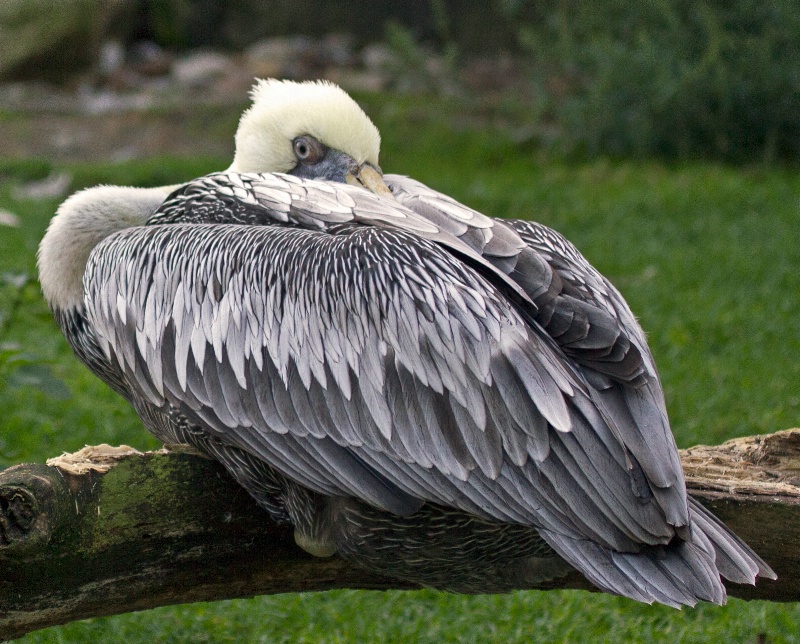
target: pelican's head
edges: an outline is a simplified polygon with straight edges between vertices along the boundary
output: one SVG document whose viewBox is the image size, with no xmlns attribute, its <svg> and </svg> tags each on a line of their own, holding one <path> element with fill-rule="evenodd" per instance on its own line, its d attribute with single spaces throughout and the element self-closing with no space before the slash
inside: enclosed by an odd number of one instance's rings
<svg viewBox="0 0 800 644">
<path fill-rule="evenodd" d="M 376 127 L 352 98 L 339 87 L 327 81 L 294 82 L 270 79 L 257 81 L 251 92 L 253 104 L 242 116 L 236 135 L 236 150 L 233 163 L 229 169 L 233 172 L 282 172 L 309 179 L 345 182 L 363 186 L 379 194 L 391 194 L 381 177 L 378 161 L 380 146 L 380 135 Z"/>
</svg>

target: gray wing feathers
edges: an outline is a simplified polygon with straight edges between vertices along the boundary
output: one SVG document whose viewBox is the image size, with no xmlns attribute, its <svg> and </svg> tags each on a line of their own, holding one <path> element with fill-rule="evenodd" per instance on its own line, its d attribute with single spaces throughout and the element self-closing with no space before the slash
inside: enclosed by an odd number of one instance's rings
<svg viewBox="0 0 800 644">
<path fill-rule="evenodd" d="M 126 373 L 155 405 L 175 404 L 247 451 L 285 460 L 284 473 L 318 491 L 358 496 L 382 507 L 408 506 L 403 494 L 442 503 L 453 503 L 453 494 L 419 482 L 432 472 L 458 486 L 461 506 L 479 506 L 484 517 L 507 518 L 504 502 L 486 503 L 488 483 L 509 468 L 522 470 L 518 485 L 531 487 L 545 464 L 553 480 L 575 478 L 561 460 L 546 461 L 554 444 L 569 451 L 558 436 L 585 419 L 577 415 L 571 398 L 585 388 L 554 347 L 534 333 L 485 281 L 428 243 L 402 234 L 362 227 L 336 236 L 285 228 L 171 225 L 127 231 L 104 243 L 93 256 L 94 284 L 104 284 L 103 269 L 112 266 L 110 279 L 130 279 L 117 287 L 130 303 L 141 301 L 139 289 L 170 305 L 153 311 L 147 324 L 149 334 L 143 346 L 136 340 L 135 321 L 143 316 L 133 303 L 121 308 L 103 300 L 105 290 L 87 285 L 94 322 Z M 575 496 L 552 489 L 553 499 L 546 500 L 556 514 L 568 516 L 576 494 L 601 495 L 582 475 L 574 484 Z M 595 533 L 602 534 L 629 501 L 621 497 L 597 512 Z M 515 517 L 535 522 L 537 509 L 528 505 L 526 495 Z M 366 453 L 382 455 L 382 469 L 366 467 Z M 330 288 L 315 294 L 308 286 L 326 275 Z M 619 489 L 630 489 L 628 472 L 618 467 Z M 170 277 L 158 278 L 161 265 L 170 267 Z M 633 522 L 651 519 L 640 512 Z M 142 359 L 141 345 L 153 361 Z M 355 478 L 344 476 L 344 471 L 361 473 Z M 436 271 L 423 269 L 436 261 Z M 152 364 L 161 364 L 158 378 Z"/>
<path fill-rule="evenodd" d="M 543 226 L 530 222 L 491 219 L 412 179 L 395 175 L 386 175 L 386 180 L 397 200 L 469 246 L 488 263 L 511 278 L 536 306 L 536 319 L 569 356 L 601 373 L 623 381 L 634 382 L 646 375 L 655 376 L 655 371 L 641 330 L 619 294 L 582 256 L 573 245 L 557 233 Z M 648 353 L 644 364 L 641 352 Z"/>
<path fill-rule="evenodd" d="M 179 224 L 130 229 L 108 238 L 92 252 L 86 274 L 87 310 L 102 349 L 120 367 L 130 385 L 157 407 L 175 406 L 207 429 L 211 436 L 266 461 L 290 479 L 324 494 L 352 496 L 399 515 L 411 514 L 425 501 L 453 506 L 486 518 L 538 526 L 559 552 L 587 573 L 595 583 L 615 592 L 687 604 L 677 590 L 651 588 L 627 567 L 641 548 L 667 544 L 689 519 L 680 465 L 663 408 L 660 387 L 640 331 L 613 287 L 585 280 L 580 288 L 564 280 L 569 270 L 534 252 L 511 227 L 501 226 L 450 199 L 440 222 L 365 195 L 364 191 L 319 186 L 280 175 L 243 175 L 233 187 L 218 177 L 207 179 L 232 191 L 246 217 L 265 218 L 261 226 Z M 641 349 L 648 378 L 636 388 L 589 375 L 567 357 L 571 349 L 596 361 L 622 362 L 626 342 Z M 717 557 L 730 574 L 745 578 L 752 569 L 746 548 L 738 550 L 708 518 L 701 535 L 679 558 Z M 437 243 L 482 264 L 480 275 L 439 247 Z M 700 579 L 695 597 L 715 596 L 716 588 Z M 527 298 L 515 305 L 508 301 L 509 281 Z M 191 189 L 153 219 L 169 222 L 170 208 L 191 196 Z M 430 210 L 441 207 L 433 193 L 418 201 Z M 606 571 L 609 549 L 631 553 L 609 563 Z M 669 577 L 670 566 L 654 559 L 652 565 Z M 592 562 L 596 547 L 605 553 Z"/>
<path fill-rule="evenodd" d="M 605 314 L 604 324 L 618 330 L 624 339 L 621 344 L 608 347 L 615 349 L 605 357 L 606 367 L 620 369 L 620 373 L 610 372 L 623 380 L 635 380 L 636 376 L 644 374 L 651 378 L 656 377 L 656 369 L 644 333 L 624 299 L 614 286 L 588 262 L 573 244 L 556 231 L 535 222 L 516 220 L 509 220 L 504 223 L 516 231 L 529 248 L 548 264 L 559 282 L 559 293 L 573 302 L 577 300 L 589 305 L 595 310 Z"/>
<path fill-rule="evenodd" d="M 678 526 L 685 525 L 687 517 L 682 471 L 666 415 L 660 384 L 642 331 L 624 300 L 612 285 L 592 267 L 572 244 L 557 232 L 533 222 L 490 219 L 407 177 L 387 175 L 386 179 L 398 201 L 428 218 L 469 244 L 486 260 L 505 272 L 528 296 L 537 309 L 531 313 L 535 320 L 564 353 L 585 368 L 580 372 L 601 414 L 598 432 L 607 424 L 614 437 L 627 449 L 626 464 L 637 488 L 647 487 L 646 478 L 659 489 L 656 494 L 664 505 L 670 522 Z M 502 374 L 504 391 L 518 390 L 518 383 Z M 504 240 L 495 251 L 485 239 Z M 468 231 L 480 231 L 482 236 L 469 236 Z M 509 399 L 509 408 L 521 412 Z M 559 427 L 552 417 L 547 417 L 552 425 Z"/>
<path fill-rule="evenodd" d="M 642 329 L 619 292 L 593 268 L 570 242 L 553 230 L 533 222 L 492 220 L 409 178 L 387 174 L 386 179 L 397 200 L 460 239 L 515 282 L 535 305 L 530 315 L 566 354 L 581 366 L 588 399 L 579 394 L 572 398 L 586 424 L 572 414 L 572 432 L 552 442 L 544 431 L 528 434 L 527 454 L 512 427 L 532 426 L 528 409 L 518 403 L 522 389 L 513 369 L 501 369 L 495 361 L 493 374 L 505 405 L 487 404 L 488 409 L 506 417 L 496 424 L 505 428 L 504 447 L 507 458 L 519 465 L 529 455 L 541 465 L 538 473 L 544 475 L 557 462 L 556 475 L 575 471 L 574 479 L 557 492 L 581 508 L 581 494 L 593 498 L 590 506 L 584 508 L 575 530 L 615 549 L 629 549 L 628 537 L 639 543 L 654 543 L 668 538 L 673 529 L 691 544 L 668 557 L 669 564 L 642 559 L 642 566 L 656 566 L 645 579 L 662 579 L 663 590 L 635 583 L 628 590 L 646 600 L 683 603 L 695 596 L 713 600 L 725 596 L 713 567 L 709 573 L 709 554 L 713 551 L 725 578 L 754 582 L 754 572 L 770 569 L 743 544 L 731 545 L 730 533 L 710 515 L 701 519 L 697 507 L 691 512 L 696 521 L 695 539 L 706 547 L 696 546 L 688 533 L 689 511 L 681 464 L 667 418 L 659 378 Z M 622 479 L 606 476 L 617 467 L 627 472 L 629 486 L 642 505 L 663 515 L 650 517 L 650 523 L 640 517 L 625 516 L 627 490 L 616 487 Z M 592 580 L 608 589 L 627 587 L 635 576 L 632 567 L 621 579 L 619 570 L 634 564 L 620 554 L 610 567 L 614 581 L 604 573 L 596 574 Z M 699 579 L 694 590 L 668 580 L 689 559 L 708 573 Z M 572 544 L 570 561 L 581 559 L 589 567 L 603 558 L 590 556 Z M 641 531 L 642 525 L 665 529 L 654 534 Z M 609 519 L 621 532 L 608 531 Z M 551 426 L 559 426 L 552 416 L 546 416 Z M 582 472 L 594 473 L 587 479 L 581 479 Z M 602 506 L 602 517 L 593 517 Z M 535 376 L 525 382 L 537 383 Z M 611 487 L 604 488 L 603 477 Z"/>
<path fill-rule="evenodd" d="M 315 279 L 316 260 L 303 262 L 310 232 L 287 229 L 181 226 L 132 230 L 106 242 L 95 254 L 92 285 L 112 282 L 112 287 L 88 294 L 95 324 L 122 367 L 155 406 L 165 405 L 165 397 L 186 407 L 220 433 L 254 427 L 268 428 L 270 435 L 294 434 L 336 438 L 343 446 L 382 449 L 397 459 L 421 464 L 465 480 L 476 467 L 495 478 L 501 464 L 501 437 L 495 428 L 488 432 L 484 393 L 492 379 L 489 340 L 505 324 L 508 337 L 527 333 L 522 322 L 514 318 L 479 280 L 432 246 L 409 249 L 408 262 L 424 263 L 427 252 L 452 271 L 462 271 L 451 280 L 415 280 L 380 274 L 388 262 L 364 254 L 350 259 L 356 244 L 340 243 L 329 254 L 328 276 L 336 282 L 336 294 L 312 303 L 306 287 Z M 546 377 L 546 367 L 517 359 L 522 382 L 536 369 L 537 379 L 525 396 L 563 428 L 569 428 L 563 392 Z M 401 440 L 393 436 L 396 424 L 387 394 L 389 373 L 397 395 L 409 400 L 427 431 L 420 432 L 418 422 L 409 422 Z M 358 283 L 346 262 L 360 260 L 369 279 Z M 270 368 L 283 387 L 259 388 L 259 381 L 271 382 Z M 159 279 L 162 264 L 183 279 Z M 254 274 L 264 267 L 261 257 L 275 257 L 266 274 Z M 269 252 L 255 241 L 268 237 L 276 247 Z M 149 310 L 148 300 L 171 304 Z M 311 384 L 326 396 L 309 396 Z M 380 311 L 370 310 L 374 302 L 381 302 Z M 491 312 L 487 311 L 487 299 L 494 299 Z M 114 292 L 126 303 L 119 307 Z M 290 245 L 293 252 L 276 252 Z M 317 239 L 327 244 L 331 235 Z"/>
</svg>

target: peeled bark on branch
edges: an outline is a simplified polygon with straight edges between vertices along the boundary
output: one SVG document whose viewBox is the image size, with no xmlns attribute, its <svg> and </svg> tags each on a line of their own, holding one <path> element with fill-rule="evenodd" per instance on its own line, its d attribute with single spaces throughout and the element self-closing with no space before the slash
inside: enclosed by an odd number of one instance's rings
<svg viewBox="0 0 800 644">
<path fill-rule="evenodd" d="M 291 528 L 275 525 L 215 462 L 183 448 L 143 454 L 131 448 L 92 447 L 49 461 L 48 465 L 22 464 L 0 472 L 0 638 L 10 639 L 38 629 L 83 618 L 127 612 L 171 604 L 339 588 L 380 589 L 408 589 L 414 586 L 369 573 L 335 556 L 324 560 L 312 557 L 295 545 Z M 727 584 L 730 596 L 788 602 L 800 599 L 800 429 L 739 439 L 714 447 L 698 446 L 681 452 L 689 490 L 746 541 L 777 571 L 779 581 L 760 580 L 757 587 Z M 578 572 L 553 582 L 550 588 L 592 588 Z"/>
</svg>

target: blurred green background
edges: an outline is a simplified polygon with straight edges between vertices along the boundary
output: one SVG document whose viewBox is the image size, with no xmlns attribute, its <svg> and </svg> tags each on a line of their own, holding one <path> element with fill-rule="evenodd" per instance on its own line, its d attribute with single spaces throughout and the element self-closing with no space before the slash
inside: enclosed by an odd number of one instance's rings
<svg viewBox="0 0 800 644">
<path fill-rule="evenodd" d="M 647 332 L 663 379 L 673 428 L 681 447 L 800 426 L 800 245 L 800 179 L 796 170 L 800 144 L 800 4 L 778 1 L 604 3 L 500 1 L 463 3 L 421 0 L 398 7 L 388 2 L 261 2 L 78 0 L 55 3 L 9 0 L 0 5 L 0 343 L 0 466 L 43 459 L 98 442 L 157 448 L 131 409 L 79 364 L 60 335 L 38 289 L 35 266 L 36 247 L 59 202 L 74 190 L 101 183 L 147 186 L 174 183 L 229 166 L 236 123 L 254 75 L 333 78 L 353 92 L 383 133 L 381 164 L 386 171 L 408 174 L 492 216 L 534 218 L 563 232 L 621 289 Z M 800 611 L 796 606 L 732 600 L 728 606 L 675 610 L 582 592 L 522 592 L 500 597 L 462 597 L 429 591 L 380 593 L 343 591 L 182 606 L 72 624 L 29 635 L 22 642 L 565 641 L 800 642 Z"/>
</svg>

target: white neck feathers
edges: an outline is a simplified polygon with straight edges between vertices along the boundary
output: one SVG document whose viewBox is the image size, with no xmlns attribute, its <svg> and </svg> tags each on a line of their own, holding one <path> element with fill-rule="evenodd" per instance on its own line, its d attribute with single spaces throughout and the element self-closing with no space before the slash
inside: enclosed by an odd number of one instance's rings
<svg viewBox="0 0 800 644">
<path fill-rule="evenodd" d="M 175 187 L 141 188 L 100 186 L 79 192 L 73 195 L 60 206 L 39 246 L 38 257 L 39 278 L 43 293 L 51 308 L 63 310 L 81 306 L 84 300 L 83 277 L 89 255 L 97 244 L 113 233 L 126 228 L 143 225 Z"/>
</svg>

